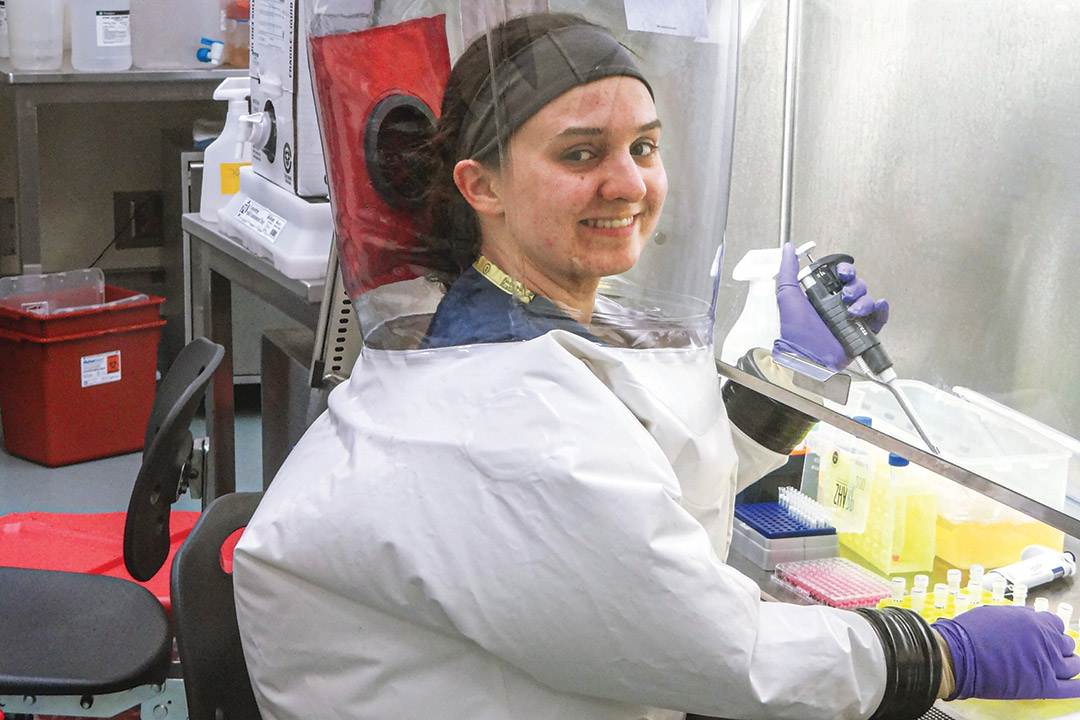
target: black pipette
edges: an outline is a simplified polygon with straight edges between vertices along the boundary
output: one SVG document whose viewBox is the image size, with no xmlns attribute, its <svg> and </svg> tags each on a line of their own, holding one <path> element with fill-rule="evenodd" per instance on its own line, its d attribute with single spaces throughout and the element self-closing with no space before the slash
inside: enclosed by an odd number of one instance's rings
<svg viewBox="0 0 1080 720">
<path fill-rule="evenodd" d="M 854 259 L 848 254 L 831 254 L 816 262 L 809 254 L 812 242 L 798 248 L 797 254 L 806 256 L 810 264 L 799 272 L 798 278 L 811 304 L 844 349 L 848 356 L 853 358 L 866 376 L 886 386 L 897 400 L 914 428 L 932 452 L 939 455 L 939 450 L 932 442 L 920 423 L 914 410 L 904 395 L 894 383 L 897 377 L 891 360 L 875 334 L 870 330 L 863 318 L 852 315 L 841 296 L 843 285 L 835 269 L 840 262 L 854 263 Z"/>
</svg>

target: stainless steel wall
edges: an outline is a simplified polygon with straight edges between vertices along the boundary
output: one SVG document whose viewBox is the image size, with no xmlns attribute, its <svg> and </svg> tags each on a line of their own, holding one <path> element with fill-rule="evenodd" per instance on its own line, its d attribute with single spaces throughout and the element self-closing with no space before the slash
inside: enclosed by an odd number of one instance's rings
<svg viewBox="0 0 1080 720">
<path fill-rule="evenodd" d="M 967 386 L 1076 437 L 1080 431 L 1080 323 L 1073 317 L 1080 295 L 1080 71 L 1080 2 L 1039 0 L 801 0 L 799 7 L 791 240 L 852 254 L 875 294 L 889 298 L 894 315 L 882 336 L 902 377 L 915 377 L 942 387 Z M 772 0 L 743 48 L 726 276 L 747 247 L 775 246 L 778 236 L 781 128 L 787 1 Z M 720 328 L 733 321 L 741 302 L 741 289 L 727 284 L 728 309 L 720 314 Z"/>
</svg>

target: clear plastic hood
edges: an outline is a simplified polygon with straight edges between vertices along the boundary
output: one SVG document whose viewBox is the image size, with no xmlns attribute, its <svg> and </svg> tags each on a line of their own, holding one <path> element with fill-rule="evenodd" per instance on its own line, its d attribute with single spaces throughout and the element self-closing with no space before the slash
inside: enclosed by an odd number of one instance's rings
<svg viewBox="0 0 1080 720">
<path fill-rule="evenodd" d="M 739 21 L 737 1 L 668 3 L 565 0 L 343 3 L 319 0 L 307 18 L 318 109 L 344 283 L 358 314 L 367 347 L 409 349 L 527 340 L 558 328 L 616 347 L 710 345 L 728 201 L 735 102 Z"/>
</svg>

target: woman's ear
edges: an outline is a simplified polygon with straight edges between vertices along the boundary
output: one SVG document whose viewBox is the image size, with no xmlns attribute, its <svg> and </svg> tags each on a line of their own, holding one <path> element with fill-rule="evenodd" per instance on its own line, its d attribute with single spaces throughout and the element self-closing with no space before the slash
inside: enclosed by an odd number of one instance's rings
<svg viewBox="0 0 1080 720">
<path fill-rule="evenodd" d="M 491 216 L 502 215 L 504 211 L 501 199 L 499 195 L 499 186 L 497 172 L 485 167 L 474 159 L 466 159 L 458 162 L 454 167 L 453 176 L 456 187 L 465 199 L 478 214 Z"/>
</svg>

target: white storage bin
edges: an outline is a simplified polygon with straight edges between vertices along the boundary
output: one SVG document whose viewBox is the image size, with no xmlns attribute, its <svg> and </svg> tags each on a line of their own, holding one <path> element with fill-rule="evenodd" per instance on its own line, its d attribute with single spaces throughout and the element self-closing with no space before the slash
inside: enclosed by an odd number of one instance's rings
<svg viewBox="0 0 1080 720">
<path fill-rule="evenodd" d="M 330 202 L 310 202 L 278 186 L 254 172 L 251 166 L 240 167 L 239 190 L 219 213 L 219 224 L 223 233 L 239 240 L 244 247 L 257 256 L 265 258 L 287 277 L 304 280 L 321 278 L 325 276 L 333 239 L 333 218 Z"/>
</svg>

